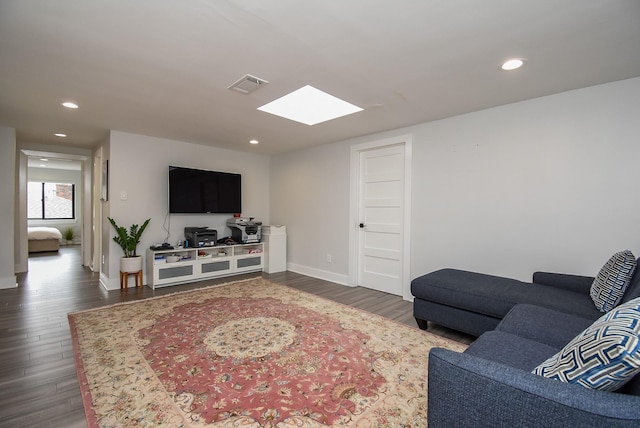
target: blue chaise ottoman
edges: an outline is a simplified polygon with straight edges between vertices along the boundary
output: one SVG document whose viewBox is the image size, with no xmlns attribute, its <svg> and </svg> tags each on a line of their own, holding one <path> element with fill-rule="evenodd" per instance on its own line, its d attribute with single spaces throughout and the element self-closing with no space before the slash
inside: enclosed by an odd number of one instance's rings
<svg viewBox="0 0 640 428">
<path fill-rule="evenodd" d="M 414 279 L 411 284 L 411 290 L 414 297 L 413 313 L 420 329 L 426 329 L 428 321 L 472 335 L 479 336 L 487 331 L 494 330 L 498 324 L 516 304 L 531 304 L 592 320 L 595 320 L 603 314 L 596 307 L 590 296 L 590 289 L 595 277 L 543 272 L 535 272 L 531 283 L 508 278 L 455 269 L 441 269 Z M 640 269 L 636 269 L 622 300 L 623 303 L 640 295 Z"/>
</svg>

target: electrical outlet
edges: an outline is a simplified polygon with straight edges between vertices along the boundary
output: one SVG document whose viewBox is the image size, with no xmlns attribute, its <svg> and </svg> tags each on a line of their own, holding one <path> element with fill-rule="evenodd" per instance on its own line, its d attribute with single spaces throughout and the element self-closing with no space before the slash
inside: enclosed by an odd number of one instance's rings
<svg viewBox="0 0 640 428">
<path fill-rule="evenodd" d="M 332 256 L 331 254 L 327 254 L 326 257 L 326 259 L 327 263 L 331 263 L 332 261 Z"/>
</svg>

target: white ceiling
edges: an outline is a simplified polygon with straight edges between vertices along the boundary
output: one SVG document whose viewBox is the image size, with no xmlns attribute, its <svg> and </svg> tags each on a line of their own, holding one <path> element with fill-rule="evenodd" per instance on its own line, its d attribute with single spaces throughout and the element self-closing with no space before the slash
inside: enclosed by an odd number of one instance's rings
<svg viewBox="0 0 640 428">
<path fill-rule="evenodd" d="M 264 154 L 272 154 L 336 141 L 587 86 L 640 76 L 640 0 L 405 0 L 120 0 L 98 1 L 64 0 L 0 0 L 0 125 L 16 128 L 18 141 L 91 146 L 103 139 L 111 129 Z M 308 84 L 364 108 L 361 112 L 310 127 L 256 110 L 259 106 Z M 270 82 L 247 96 L 226 88 L 247 73 Z M 525 68 L 509 73 L 497 70 L 502 61 L 514 56 L 528 59 Z M 59 106 L 63 100 L 76 100 L 81 109 L 70 111 Z M 51 135 L 57 131 L 70 135 L 65 140 Z M 250 139 L 261 140 L 258 146 L 248 145 Z"/>
</svg>

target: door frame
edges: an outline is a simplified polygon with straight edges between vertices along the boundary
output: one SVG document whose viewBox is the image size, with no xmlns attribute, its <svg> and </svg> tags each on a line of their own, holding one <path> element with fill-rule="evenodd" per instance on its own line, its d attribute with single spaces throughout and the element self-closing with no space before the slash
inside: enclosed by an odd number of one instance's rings
<svg viewBox="0 0 640 428">
<path fill-rule="evenodd" d="M 350 157 L 350 195 L 349 218 L 349 285 L 354 287 L 358 286 L 359 236 L 359 218 L 358 220 L 360 193 L 359 187 L 360 167 L 360 153 L 365 151 L 403 144 L 404 146 L 404 192 L 403 199 L 404 207 L 403 230 L 402 263 L 402 298 L 409 301 L 413 299 L 410 288 L 411 244 L 411 190 L 412 142 L 412 135 L 407 134 L 355 145 L 351 146 Z"/>
<path fill-rule="evenodd" d="M 83 266 L 89 266 L 91 259 L 91 241 L 92 237 L 91 230 L 92 160 L 92 155 L 75 153 L 73 149 L 67 151 L 57 145 L 48 147 L 42 146 L 35 148 L 28 144 L 23 147 L 18 146 L 19 157 L 18 164 L 19 169 L 16 200 L 16 217 L 14 222 L 17 232 L 15 237 L 16 243 L 15 272 L 28 272 L 27 204 L 27 183 L 28 179 L 27 170 L 27 157 L 32 156 L 38 156 L 50 158 L 62 158 L 75 160 L 81 163 L 80 199 L 77 209 L 82 211 L 82 221 L 79 225 L 80 232 L 81 258 Z"/>
</svg>

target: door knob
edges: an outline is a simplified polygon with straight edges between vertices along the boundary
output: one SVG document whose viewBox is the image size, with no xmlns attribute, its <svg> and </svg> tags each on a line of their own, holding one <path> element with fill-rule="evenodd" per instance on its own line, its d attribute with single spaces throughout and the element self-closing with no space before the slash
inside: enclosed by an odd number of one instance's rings
<svg viewBox="0 0 640 428">
<path fill-rule="evenodd" d="M 365 224 L 363 223 L 359 223 L 359 227 L 362 228 L 366 227 L 365 226 Z"/>
</svg>

